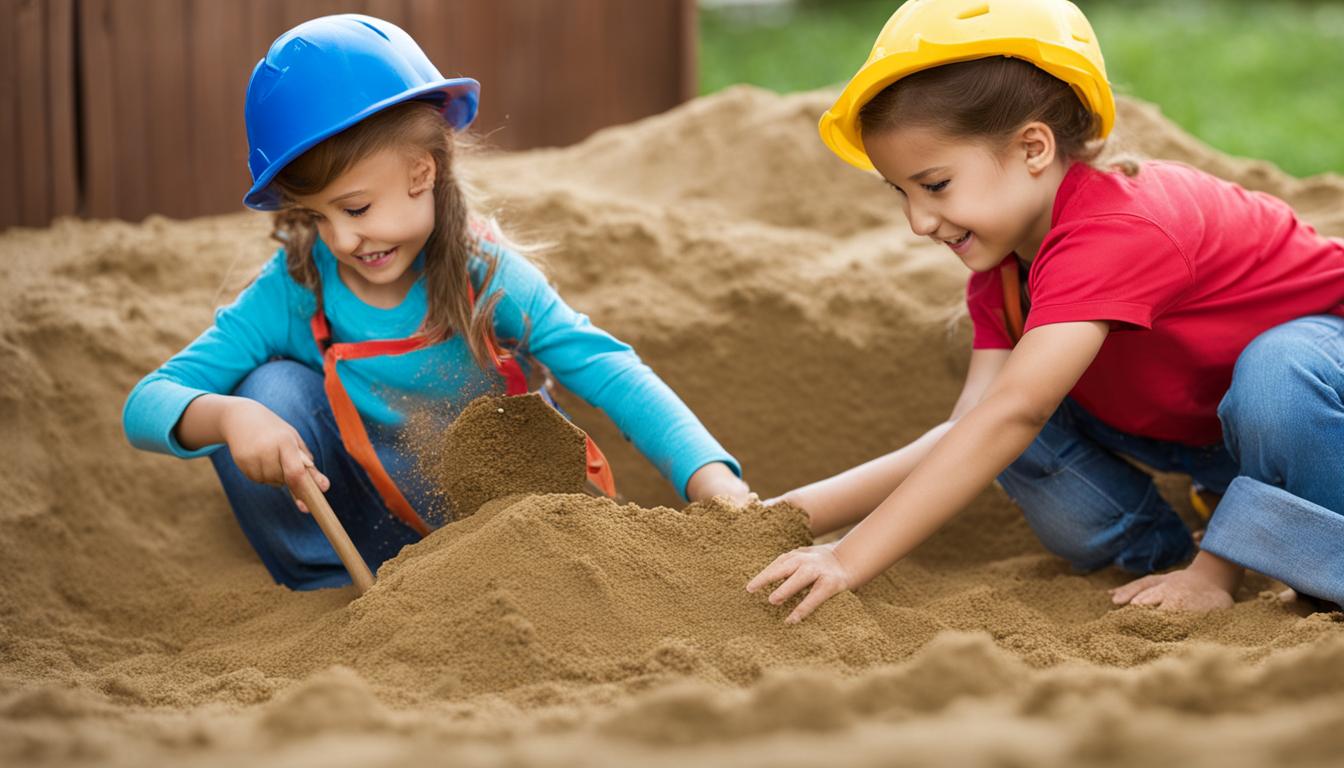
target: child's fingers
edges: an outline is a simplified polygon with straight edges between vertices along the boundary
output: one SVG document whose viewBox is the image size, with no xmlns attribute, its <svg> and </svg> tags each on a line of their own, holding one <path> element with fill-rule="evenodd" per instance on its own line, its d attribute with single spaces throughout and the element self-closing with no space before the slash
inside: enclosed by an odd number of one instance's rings
<svg viewBox="0 0 1344 768">
<path fill-rule="evenodd" d="M 330 489 L 330 482 L 328 478 L 314 467 L 309 467 L 308 470 L 309 474 L 320 489 L 324 493 Z"/>
<path fill-rule="evenodd" d="M 1149 575 L 1136 580 L 1111 590 L 1113 604 L 1122 605 L 1131 602 L 1134 597 L 1160 582 L 1162 577 L 1158 575 Z"/>
<path fill-rule="evenodd" d="M 309 511 L 306 506 L 302 501 L 298 499 L 294 499 L 296 505 L 299 511 L 305 514 L 309 514 Z"/>
<path fill-rule="evenodd" d="M 1164 584 L 1159 583 L 1135 596 L 1129 603 L 1135 605 L 1151 607 L 1156 606 L 1161 606 L 1168 596 L 1168 591 Z"/>
<path fill-rule="evenodd" d="M 768 599 L 770 603 L 778 605 L 792 597 L 804 588 L 815 581 L 817 577 L 816 572 L 810 568 L 800 567 L 771 594 Z"/>
<path fill-rule="evenodd" d="M 786 619 L 786 623 L 797 623 L 803 620 L 824 602 L 842 590 L 830 579 L 820 578 L 813 582 L 809 592 L 805 597 Z"/>
<path fill-rule="evenodd" d="M 325 492 L 330 489 L 330 482 L 326 476 L 319 471 L 316 467 L 311 455 L 305 449 L 303 452 L 303 460 L 309 474 L 317 485 L 319 489 Z"/>
<path fill-rule="evenodd" d="M 302 483 L 309 475 L 309 468 L 310 464 L 301 447 L 296 440 L 296 443 L 282 448 L 280 452 L 280 462 L 283 473 L 283 482 L 292 490 L 300 488 Z"/>
<path fill-rule="evenodd" d="M 749 592 L 754 592 L 766 585 L 780 580 L 788 576 L 795 570 L 796 566 L 792 564 L 793 551 L 779 556 L 756 576 L 748 582 L 746 589 Z"/>
</svg>

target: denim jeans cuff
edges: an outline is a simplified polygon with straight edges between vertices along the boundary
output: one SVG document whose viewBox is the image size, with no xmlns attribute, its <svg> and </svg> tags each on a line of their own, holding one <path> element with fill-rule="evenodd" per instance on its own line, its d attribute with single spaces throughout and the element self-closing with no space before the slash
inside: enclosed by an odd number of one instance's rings
<svg viewBox="0 0 1344 768">
<path fill-rule="evenodd" d="M 1300 592 L 1339 603 L 1344 602 L 1344 516 L 1278 488 L 1246 476 L 1235 478 L 1219 504 L 1201 543 L 1203 550 L 1279 580 Z"/>
</svg>

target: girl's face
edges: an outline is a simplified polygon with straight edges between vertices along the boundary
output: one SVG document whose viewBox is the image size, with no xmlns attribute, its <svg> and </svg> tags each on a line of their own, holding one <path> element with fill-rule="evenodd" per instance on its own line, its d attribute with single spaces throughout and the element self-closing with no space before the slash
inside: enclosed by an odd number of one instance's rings
<svg viewBox="0 0 1344 768">
<path fill-rule="evenodd" d="M 891 129 L 864 140 L 865 150 L 888 184 L 895 188 L 913 232 L 948 246 L 970 269 L 979 272 L 991 270 L 1013 251 L 1027 263 L 1034 259 L 1050 226 L 1055 193 L 1067 167 L 1056 161 L 1053 133 L 1043 123 L 1030 123 L 1019 131 L 1008 145 L 996 151 L 982 142 L 949 138 L 931 128 L 911 127 Z"/>
<path fill-rule="evenodd" d="M 435 208 L 433 190 L 435 166 L 428 153 L 418 158 L 400 150 L 389 148 L 366 156 L 354 164 L 319 193 L 297 198 L 297 204 L 316 214 L 318 233 L 340 263 L 342 277 L 358 295 L 361 289 L 409 288 L 418 275 L 408 270 L 434 230 Z"/>
</svg>

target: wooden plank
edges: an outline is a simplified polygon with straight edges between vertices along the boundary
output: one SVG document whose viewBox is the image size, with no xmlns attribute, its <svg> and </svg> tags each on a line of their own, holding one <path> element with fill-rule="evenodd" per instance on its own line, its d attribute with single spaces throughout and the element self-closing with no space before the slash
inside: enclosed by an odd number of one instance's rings
<svg viewBox="0 0 1344 768">
<path fill-rule="evenodd" d="M 680 33 L 675 52 L 679 60 L 681 81 L 678 89 L 679 101 L 684 102 L 696 98 L 699 94 L 699 28 L 697 3 L 693 0 L 677 0 L 681 22 Z"/>
<path fill-rule="evenodd" d="M 531 147 L 543 144 L 547 133 L 539 126 L 549 95 L 563 89 L 565 74 L 563 64 L 547 56 L 546 24 L 540 17 L 545 5 L 538 0 L 502 0 L 494 7 L 498 13 L 493 61 L 495 99 L 502 112 L 498 134 L 499 144 L 507 148 Z"/>
<path fill-rule="evenodd" d="M 162 44 L 149 35 L 142 17 L 157 12 L 154 6 L 169 0 L 145 0 L 145 5 L 114 2 L 108 7 L 112 33 L 114 81 L 117 106 L 115 161 L 117 198 L 109 215 L 137 221 L 154 212 L 152 189 L 160 183 L 164 170 L 152 165 L 149 143 L 154 104 L 149 97 L 153 87 L 149 65 L 150 50 Z"/>
<path fill-rule="evenodd" d="M 50 152 L 45 93 L 45 61 L 44 6 L 35 2 L 21 2 L 13 15 L 14 35 L 9 43 L 15 48 L 17 87 L 14 109 L 17 120 L 17 143 L 20 151 L 17 167 L 20 192 L 18 204 L 18 218 L 21 223 L 34 226 L 43 224 L 50 219 L 50 199 L 47 169 Z"/>
<path fill-rule="evenodd" d="M 20 211 L 21 181 L 20 171 L 22 150 L 18 137 L 19 111 L 14 107 L 19 103 L 18 86 L 17 47 L 14 42 L 18 31 L 13 21 L 17 16 L 21 0 L 0 0 L 0 174 L 0 230 L 21 223 Z"/>
<path fill-rule="evenodd" d="M 230 123 L 241 123 L 242 98 L 232 99 L 237 87 L 232 82 L 247 75 L 229 66 L 231 52 L 244 44 L 243 15 L 236 6 L 207 0 L 191 0 L 187 8 L 187 37 L 194 42 L 188 49 L 187 68 L 187 113 L 185 118 L 190 125 L 189 163 L 194 183 L 195 209 L 205 211 L 224 211 L 236 206 L 243 192 L 236 168 L 245 158 L 236 157 L 236 132 L 230 131 Z"/>
<path fill-rule="evenodd" d="M 117 153 L 118 133 L 116 129 L 120 100 L 116 98 L 115 73 L 109 0 L 80 0 L 76 14 L 79 31 L 79 70 L 83 85 L 80 92 L 80 132 L 83 169 L 82 191 L 84 215 L 95 217 L 116 216 L 118 158 Z"/>
<path fill-rule="evenodd" d="M 47 82 L 49 129 L 52 149 L 49 170 L 51 185 L 50 210 L 52 216 L 64 216 L 77 214 L 79 204 L 79 181 L 78 176 L 75 89 L 75 35 L 74 0 L 47 0 L 48 15 L 46 28 L 47 50 Z"/>
<path fill-rule="evenodd" d="M 144 192 L 143 208 L 124 213 L 133 219 L 154 213 L 172 217 L 189 217 L 202 210 L 193 179 L 191 156 L 211 149 L 191 140 L 196 121 L 188 108 L 187 69 L 188 58 L 186 3 L 179 0 L 155 0 L 150 11 L 135 19 L 143 44 L 142 87 L 146 96 L 143 141 L 144 171 L 141 175 L 150 181 Z M 216 183 L 205 178 L 202 183 Z"/>
</svg>

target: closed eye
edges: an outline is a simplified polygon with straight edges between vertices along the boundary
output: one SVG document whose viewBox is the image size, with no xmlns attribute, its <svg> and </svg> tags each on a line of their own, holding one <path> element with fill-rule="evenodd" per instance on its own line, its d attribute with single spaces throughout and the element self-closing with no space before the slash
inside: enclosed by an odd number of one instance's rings
<svg viewBox="0 0 1344 768">
<path fill-rule="evenodd" d="M 371 204 L 367 204 L 359 209 L 344 209 L 349 216 L 357 218 L 365 214 L 371 206 Z"/>
<path fill-rule="evenodd" d="M 904 191 L 900 187 L 886 179 L 882 180 L 891 188 L 900 194 L 905 195 Z"/>
<path fill-rule="evenodd" d="M 936 193 L 942 191 L 948 185 L 950 180 L 945 180 L 932 184 L 920 184 L 923 188 L 932 193 Z"/>
</svg>

